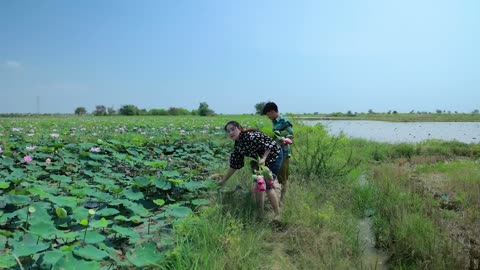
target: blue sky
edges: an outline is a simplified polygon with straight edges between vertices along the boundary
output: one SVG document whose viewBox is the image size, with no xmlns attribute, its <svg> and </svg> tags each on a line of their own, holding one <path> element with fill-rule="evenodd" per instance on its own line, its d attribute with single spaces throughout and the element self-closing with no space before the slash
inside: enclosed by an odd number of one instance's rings
<svg viewBox="0 0 480 270">
<path fill-rule="evenodd" d="M 178 107 L 195 110 L 201 102 L 207 102 L 214 112 L 228 114 L 252 113 L 257 102 L 272 100 L 278 104 L 281 112 L 356 112 L 396 110 L 400 112 L 445 110 L 467 112 L 480 108 L 480 0 L 421 0 L 387 1 L 383 0 L 293 1 L 181 1 L 116 1 L 2 0 L 0 6 L 0 113 L 72 113 L 76 107 L 83 106 L 92 112 L 96 105 L 118 108 L 128 103 L 144 109 Z"/>
</svg>

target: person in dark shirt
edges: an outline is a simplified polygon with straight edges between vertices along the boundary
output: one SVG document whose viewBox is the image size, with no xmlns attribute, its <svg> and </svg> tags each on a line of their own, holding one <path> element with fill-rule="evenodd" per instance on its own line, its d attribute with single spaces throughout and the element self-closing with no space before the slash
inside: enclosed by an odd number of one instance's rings
<svg viewBox="0 0 480 270">
<path fill-rule="evenodd" d="M 283 159 L 283 153 L 280 146 L 271 138 L 262 132 L 255 130 L 244 130 L 238 122 L 234 121 L 230 121 L 225 125 L 224 129 L 228 137 L 235 141 L 233 152 L 231 153 L 230 160 L 229 169 L 219 184 L 223 185 L 236 171 L 244 166 L 244 157 L 250 157 L 255 159 L 259 158 L 259 165 L 265 165 L 270 169 L 274 176 L 278 175 Z M 266 193 L 270 201 L 275 214 L 275 219 L 279 218 L 279 202 L 272 182 L 266 182 Z M 265 192 L 255 192 L 255 198 L 260 214 L 263 214 Z"/>
<path fill-rule="evenodd" d="M 267 102 L 262 110 L 262 114 L 267 116 L 272 121 L 273 127 L 273 132 L 277 131 L 281 133 L 285 133 L 288 134 L 290 139 L 292 139 L 294 134 L 293 126 L 289 119 L 280 114 L 277 104 L 273 102 Z M 283 159 L 282 165 L 278 175 L 278 180 L 281 185 L 281 194 L 280 201 L 284 203 L 284 200 L 287 188 L 287 184 L 289 175 L 289 162 L 291 155 L 291 149 L 289 144 L 282 143 Z"/>
</svg>

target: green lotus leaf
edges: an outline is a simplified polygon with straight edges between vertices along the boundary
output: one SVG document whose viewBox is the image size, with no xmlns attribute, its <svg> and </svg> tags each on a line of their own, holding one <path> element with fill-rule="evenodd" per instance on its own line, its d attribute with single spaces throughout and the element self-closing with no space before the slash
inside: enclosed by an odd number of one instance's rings
<svg viewBox="0 0 480 270">
<path fill-rule="evenodd" d="M 164 167 L 169 164 L 168 163 L 167 161 L 147 161 L 143 163 L 145 164 L 143 165 L 154 168 L 159 168 Z"/>
<path fill-rule="evenodd" d="M 58 261 L 63 256 L 67 253 L 60 250 L 51 250 L 53 251 L 48 251 L 43 254 L 40 260 L 41 261 L 40 266 L 41 269 L 51 269 Z"/>
<path fill-rule="evenodd" d="M 10 182 L 0 181 L 0 189 L 6 189 L 10 186 Z"/>
<path fill-rule="evenodd" d="M 184 183 L 182 186 L 188 190 L 191 191 L 195 191 L 197 190 L 205 187 L 205 182 L 201 181 L 191 181 Z"/>
<path fill-rule="evenodd" d="M 112 208 L 106 208 L 102 209 L 96 212 L 97 216 L 98 215 L 106 217 L 104 216 L 110 216 L 118 214 L 120 212 L 116 209 Z"/>
<path fill-rule="evenodd" d="M 91 221 L 90 226 L 94 228 L 104 228 L 108 226 L 109 224 L 109 222 L 103 217 L 99 220 L 97 220 Z"/>
<path fill-rule="evenodd" d="M 84 226 L 88 226 L 89 222 L 88 219 L 84 219 L 80 220 L 79 224 L 83 225 Z"/>
<path fill-rule="evenodd" d="M 55 181 L 58 181 L 64 183 L 68 183 L 72 182 L 72 181 L 71 177 L 70 177 L 63 175 L 52 175 L 49 177 Z"/>
<path fill-rule="evenodd" d="M 49 248 L 49 244 L 42 241 L 42 240 L 38 241 L 38 237 L 35 236 L 30 234 L 25 234 L 22 240 L 13 242 L 13 249 L 12 253 L 19 257 L 27 256 L 40 252 Z"/>
<path fill-rule="evenodd" d="M 104 242 L 106 238 L 104 235 L 99 232 L 92 230 L 88 230 L 85 237 L 85 243 L 92 244 L 96 244 Z"/>
<path fill-rule="evenodd" d="M 147 242 L 142 246 L 138 246 L 133 250 L 129 251 L 126 256 L 129 261 L 137 267 L 141 267 L 154 266 L 160 267 L 162 262 L 165 258 L 164 254 L 158 251 L 155 244 L 151 242 Z"/>
<path fill-rule="evenodd" d="M 100 177 L 96 176 L 95 178 L 94 176 L 94 181 L 97 183 L 107 185 L 105 186 L 110 186 L 115 185 L 115 181 L 113 180 Z"/>
<path fill-rule="evenodd" d="M 88 209 L 87 209 L 83 207 L 77 207 L 73 209 L 72 214 L 72 218 L 78 221 L 82 220 L 83 219 L 87 219 L 88 217 Z"/>
<path fill-rule="evenodd" d="M 46 192 L 42 189 L 34 186 L 35 187 L 30 187 L 28 190 L 29 193 L 34 196 L 38 196 L 42 199 L 43 199 L 47 198 L 50 194 Z"/>
<path fill-rule="evenodd" d="M 9 269 L 14 267 L 17 263 L 17 262 L 12 254 L 6 253 L 0 253 L 0 269 Z"/>
<path fill-rule="evenodd" d="M 168 181 L 176 184 L 183 184 L 184 182 L 184 180 L 178 179 L 168 179 Z"/>
<path fill-rule="evenodd" d="M 144 187 L 148 186 L 151 182 L 150 181 L 147 177 L 143 176 L 137 176 L 132 180 L 132 184 L 139 187 Z"/>
<path fill-rule="evenodd" d="M 74 208 L 78 205 L 77 204 L 78 199 L 74 197 L 58 196 L 49 195 L 48 198 L 51 202 L 57 205 L 62 207 L 64 206 Z"/>
<path fill-rule="evenodd" d="M 119 215 L 115 216 L 114 220 L 119 221 L 128 221 L 130 220 L 126 217 L 122 215 Z"/>
<path fill-rule="evenodd" d="M 171 183 L 162 179 L 158 178 L 154 178 L 152 181 L 153 185 L 158 188 L 164 190 L 170 190 L 172 187 Z"/>
<path fill-rule="evenodd" d="M 137 224 L 140 223 L 142 223 L 146 221 L 146 220 L 138 216 L 133 216 L 129 218 L 129 222 L 130 221 Z"/>
<path fill-rule="evenodd" d="M 108 253 L 97 248 L 92 245 L 87 245 L 83 247 L 78 247 L 74 249 L 73 253 L 78 256 L 79 256 L 88 260 L 100 261 L 108 257 Z"/>
<path fill-rule="evenodd" d="M 171 216 L 178 218 L 183 218 L 189 215 L 193 212 L 189 207 L 181 206 L 180 206 L 176 204 L 172 204 L 174 205 L 169 205 L 169 206 L 166 210 L 166 211 L 161 215 L 166 217 Z"/>
<path fill-rule="evenodd" d="M 60 258 L 57 262 L 53 268 L 53 269 L 64 270 L 85 270 L 100 269 L 101 265 L 96 261 L 86 261 L 81 259 L 77 259 L 72 253 L 67 253 L 67 254 Z"/>
<path fill-rule="evenodd" d="M 6 167 L 9 167 L 14 165 L 14 161 L 13 159 L 9 157 L 6 157 L 2 159 L 2 163 L 1 164 Z"/>
<path fill-rule="evenodd" d="M 5 197 L 5 201 L 6 203 L 10 203 L 16 205 L 23 205 L 28 204 L 31 202 L 31 198 L 29 196 L 21 195 L 6 195 Z"/>
<path fill-rule="evenodd" d="M 36 223 L 32 223 L 28 230 L 28 232 L 32 233 L 34 235 L 44 238 L 48 238 L 53 234 L 57 235 L 61 235 L 62 233 L 61 231 L 57 230 L 57 229 L 52 222 L 41 220 Z"/>
<path fill-rule="evenodd" d="M 161 199 L 157 199 L 152 201 L 157 205 L 161 206 L 165 204 L 165 200 Z"/>
<path fill-rule="evenodd" d="M 136 239 L 140 238 L 140 236 L 137 232 L 132 229 L 126 227 L 122 227 L 117 225 L 113 225 L 112 228 L 113 230 L 122 235 L 132 239 Z"/>
<path fill-rule="evenodd" d="M 206 199 L 193 199 L 191 203 L 196 206 L 207 205 L 211 202 L 210 201 Z"/>
<path fill-rule="evenodd" d="M 122 194 L 128 199 L 133 201 L 138 200 L 144 199 L 144 194 L 141 192 L 137 192 L 131 189 L 126 189 Z"/>
<path fill-rule="evenodd" d="M 162 171 L 162 174 L 166 177 L 172 178 L 179 177 L 180 177 L 180 173 L 178 171 L 174 170 L 172 171 Z"/>
</svg>

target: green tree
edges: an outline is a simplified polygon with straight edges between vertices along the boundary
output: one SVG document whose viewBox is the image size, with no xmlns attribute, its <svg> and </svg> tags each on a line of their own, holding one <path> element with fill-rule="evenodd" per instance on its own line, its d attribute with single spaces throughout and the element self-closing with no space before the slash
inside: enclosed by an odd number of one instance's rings
<svg viewBox="0 0 480 270">
<path fill-rule="evenodd" d="M 205 102 L 201 102 L 198 109 L 198 114 L 201 116 L 211 116 L 215 114 L 213 110 L 210 109 L 208 104 Z"/>
<path fill-rule="evenodd" d="M 77 115 L 83 115 L 87 113 L 87 111 L 85 107 L 78 107 L 76 108 L 74 113 Z"/>
<path fill-rule="evenodd" d="M 107 110 L 108 115 L 112 115 L 116 114 L 116 110 L 112 107 L 108 107 Z"/>
<path fill-rule="evenodd" d="M 189 115 L 190 113 L 190 111 L 186 110 L 188 109 L 174 107 L 170 107 L 168 110 L 168 114 L 171 115 Z"/>
<path fill-rule="evenodd" d="M 261 115 L 263 111 L 264 105 L 265 107 L 266 102 L 260 102 L 256 104 L 255 104 L 254 108 L 255 107 L 256 114 L 260 114 Z"/>
<path fill-rule="evenodd" d="M 135 105 L 131 105 L 132 104 L 128 105 L 123 105 L 119 110 L 119 114 L 124 115 L 137 115 L 139 114 L 139 110 Z"/>
<path fill-rule="evenodd" d="M 149 112 L 150 115 L 168 115 L 168 113 L 166 109 L 151 109 Z"/>
<path fill-rule="evenodd" d="M 103 105 L 96 105 L 95 109 L 93 113 L 95 114 L 93 115 L 99 116 L 103 116 L 107 114 L 107 110 L 105 106 Z"/>
</svg>

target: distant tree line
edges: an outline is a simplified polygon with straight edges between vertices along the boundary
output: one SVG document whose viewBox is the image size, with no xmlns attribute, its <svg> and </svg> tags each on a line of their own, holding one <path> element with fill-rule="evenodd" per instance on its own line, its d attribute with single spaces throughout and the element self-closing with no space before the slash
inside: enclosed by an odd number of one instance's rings
<svg viewBox="0 0 480 270">
<path fill-rule="evenodd" d="M 189 115 L 212 116 L 216 114 L 209 106 L 206 102 L 201 102 L 198 108 L 194 110 L 190 110 L 183 108 L 175 107 L 171 107 L 167 109 L 153 109 L 149 110 L 145 109 L 141 109 L 134 105 L 130 104 L 121 106 L 118 111 L 111 107 L 107 107 L 103 105 L 96 105 L 94 111 L 93 109 L 92 114 L 96 116 L 121 115 L 129 116 L 138 115 L 154 115 L 158 116 L 165 115 Z M 85 115 L 88 113 L 85 107 L 77 107 L 74 112 L 74 114 L 79 115 Z"/>
</svg>

